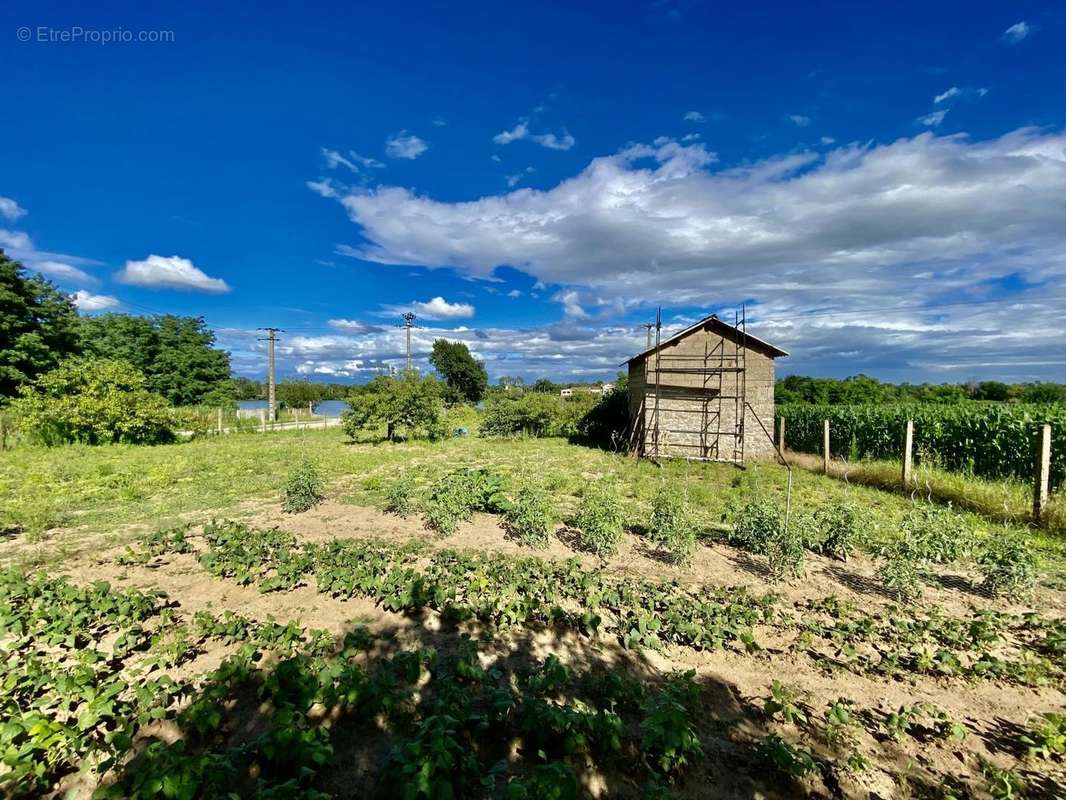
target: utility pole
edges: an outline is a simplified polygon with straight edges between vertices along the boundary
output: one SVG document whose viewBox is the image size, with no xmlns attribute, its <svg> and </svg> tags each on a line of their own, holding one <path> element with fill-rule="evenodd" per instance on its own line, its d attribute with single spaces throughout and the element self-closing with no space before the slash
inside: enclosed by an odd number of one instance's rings
<svg viewBox="0 0 1066 800">
<path fill-rule="evenodd" d="M 275 358 L 275 347 L 278 332 L 283 332 L 283 329 L 268 327 L 257 329 L 267 331 L 267 337 L 258 339 L 260 341 L 268 341 L 268 406 L 267 415 L 272 423 L 276 421 L 276 410 L 275 397 L 276 381 Z"/>
<path fill-rule="evenodd" d="M 656 327 L 656 323 L 645 323 L 640 326 L 646 330 L 646 350 L 650 350 L 652 346 L 652 332 Z"/>
<path fill-rule="evenodd" d="M 415 327 L 414 322 L 417 316 L 412 312 L 408 312 L 402 315 L 404 322 L 404 326 L 406 333 L 406 373 L 410 374 L 412 370 L 411 335 L 412 328 Z"/>
</svg>

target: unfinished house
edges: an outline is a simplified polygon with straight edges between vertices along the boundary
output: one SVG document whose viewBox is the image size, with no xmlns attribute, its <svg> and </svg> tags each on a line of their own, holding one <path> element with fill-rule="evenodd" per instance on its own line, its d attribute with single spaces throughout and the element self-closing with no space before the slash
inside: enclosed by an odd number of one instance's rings
<svg viewBox="0 0 1066 800">
<path fill-rule="evenodd" d="M 775 451 L 771 438 L 774 415 L 774 360 L 788 353 L 746 332 L 746 321 L 740 315 L 732 325 L 711 314 L 680 332 L 662 340 L 628 360 L 630 425 L 629 444 L 639 455 L 651 458 L 674 457 L 742 464 L 746 459 L 771 457 Z M 655 325 L 657 341 L 661 326 Z"/>
</svg>

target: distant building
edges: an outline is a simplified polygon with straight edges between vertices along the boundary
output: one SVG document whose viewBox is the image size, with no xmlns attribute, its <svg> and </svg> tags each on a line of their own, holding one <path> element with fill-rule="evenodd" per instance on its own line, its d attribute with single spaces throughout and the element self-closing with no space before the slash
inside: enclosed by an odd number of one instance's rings
<svg viewBox="0 0 1066 800">
<path fill-rule="evenodd" d="M 725 323 L 713 314 L 628 360 L 629 377 L 630 445 L 641 455 L 652 457 L 678 457 L 739 463 L 749 458 L 767 457 L 775 453 L 771 438 L 774 415 L 775 359 L 789 353 L 746 332 L 746 327 Z"/>
<path fill-rule="evenodd" d="M 614 389 L 615 385 L 612 383 L 605 383 L 601 385 L 570 387 L 564 388 L 560 390 L 560 396 L 564 398 L 568 398 L 572 397 L 576 394 L 583 394 L 606 395 Z"/>
</svg>

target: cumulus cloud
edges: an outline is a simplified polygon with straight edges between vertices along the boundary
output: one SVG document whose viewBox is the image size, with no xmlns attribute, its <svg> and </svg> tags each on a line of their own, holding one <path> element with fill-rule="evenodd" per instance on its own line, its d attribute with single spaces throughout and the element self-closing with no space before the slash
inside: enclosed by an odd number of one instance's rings
<svg viewBox="0 0 1066 800">
<path fill-rule="evenodd" d="M 42 274 L 61 283 L 72 284 L 87 284 L 96 283 L 96 278 L 78 267 L 99 264 L 90 259 L 38 250 L 29 235 L 24 232 L 4 229 L 0 229 L 0 245 L 10 257 L 20 262 L 28 269 Z M 27 212 L 18 207 L 16 217 Z"/>
<path fill-rule="evenodd" d="M 388 315 L 400 314 L 410 311 L 423 318 L 437 320 L 444 320 L 470 318 L 474 316 L 476 309 L 472 304 L 458 302 L 454 303 L 446 301 L 443 297 L 437 296 L 426 302 L 414 301 L 406 305 L 392 305 L 383 307 L 383 314 Z"/>
<path fill-rule="evenodd" d="M 0 216 L 10 221 L 15 221 L 27 213 L 15 200 L 6 197 L 0 196 Z"/>
<path fill-rule="evenodd" d="M 227 293 L 231 290 L 224 280 L 210 277 L 189 260 L 176 255 L 168 257 L 149 255 L 146 259 L 138 261 L 127 261 L 124 268 L 116 275 L 116 279 L 126 284 L 155 289 L 172 289 L 213 293 Z"/>
<path fill-rule="evenodd" d="M 938 127 L 944 120 L 948 112 L 947 108 L 939 111 L 932 112 L 926 115 L 921 116 L 916 119 L 916 123 L 929 127 Z"/>
<path fill-rule="evenodd" d="M 412 160 L 417 158 L 429 149 L 429 143 L 417 136 L 403 130 L 387 139 L 385 144 L 386 154 L 391 158 Z"/>
<path fill-rule="evenodd" d="M 527 140 L 549 149 L 568 151 L 577 143 L 574 137 L 565 129 L 558 135 L 550 132 L 537 134 L 530 130 L 528 119 L 523 118 L 511 129 L 500 132 L 493 137 L 492 141 L 497 144 L 506 145 L 516 141 Z"/>
<path fill-rule="evenodd" d="M 797 126 L 800 127 L 808 127 L 811 123 L 810 117 L 803 115 L 795 114 L 787 115 L 787 119 Z"/>
<path fill-rule="evenodd" d="M 78 309 L 84 312 L 90 312 L 110 310 L 118 308 L 121 304 L 115 297 L 104 295 L 100 295 L 92 294 L 84 290 L 79 290 L 72 295 L 71 298 Z"/>
<path fill-rule="evenodd" d="M 834 137 L 828 136 L 821 136 L 820 141 L 822 145 L 827 146 L 835 144 L 836 140 Z"/>
<path fill-rule="evenodd" d="M 29 250 L 33 248 L 32 240 L 28 235 L 23 232 L 0 229 L 0 246 L 13 250 Z"/>
<path fill-rule="evenodd" d="M 683 116 L 683 121 L 700 122 L 705 121 L 706 117 L 701 112 L 697 111 L 687 111 Z"/>
<path fill-rule="evenodd" d="M 1027 38 L 1031 32 L 1031 26 L 1025 21 L 1020 21 L 1007 28 L 1001 36 L 1008 44 L 1017 44 Z"/>
</svg>

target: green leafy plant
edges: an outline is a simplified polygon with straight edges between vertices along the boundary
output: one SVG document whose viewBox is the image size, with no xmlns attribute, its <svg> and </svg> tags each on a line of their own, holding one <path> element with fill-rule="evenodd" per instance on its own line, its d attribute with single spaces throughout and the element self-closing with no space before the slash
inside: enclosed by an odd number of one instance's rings
<svg viewBox="0 0 1066 800">
<path fill-rule="evenodd" d="M 459 521 L 469 520 L 475 511 L 504 512 L 510 505 L 505 493 L 505 483 L 501 477 L 486 469 L 460 469 L 445 474 L 432 485 L 425 511 L 426 526 L 441 536 L 448 536 L 454 532 Z"/>
<path fill-rule="evenodd" d="M 729 538 L 730 543 L 758 554 L 766 554 L 770 543 L 784 527 L 784 513 L 779 504 L 770 498 L 756 496 L 742 505 L 729 507 L 726 515 L 733 525 L 733 530 Z"/>
<path fill-rule="evenodd" d="M 307 511 L 324 500 L 323 487 L 323 482 L 317 468 L 310 460 L 304 460 L 291 470 L 287 478 L 283 506 L 283 510 L 287 513 L 299 513 Z"/>
<path fill-rule="evenodd" d="M 406 474 L 402 474 L 386 486 L 384 501 L 382 507 L 384 511 L 406 517 L 415 510 L 415 493 L 410 479 Z"/>
<path fill-rule="evenodd" d="M 649 535 L 651 539 L 661 545 L 668 551 L 673 562 L 679 564 L 690 562 L 696 543 L 696 527 L 694 518 L 687 504 L 677 491 L 672 491 L 663 484 L 654 498 L 652 512 L 648 527 Z"/>
<path fill-rule="evenodd" d="M 511 531 L 524 545 L 535 548 L 544 548 L 548 546 L 555 522 L 555 511 L 549 494 L 538 486 L 525 485 L 518 490 L 504 515 L 506 525 Z"/>
<path fill-rule="evenodd" d="M 965 520 L 951 509 L 937 506 L 930 503 L 922 503 L 911 508 L 901 522 L 901 530 L 913 549 L 920 559 L 933 564 L 943 564 L 956 561 L 968 554 L 972 548 L 973 534 Z"/>
<path fill-rule="evenodd" d="M 1046 712 L 1032 719 L 1029 724 L 1029 731 L 1024 735 L 1020 737 L 1021 742 L 1027 746 L 1029 757 L 1033 759 L 1055 759 L 1061 761 L 1066 757 L 1066 713 Z"/>
<path fill-rule="evenodd" d="M 658 769 L 667 774 L 677 772 L 701 753 L 701 745 L 691 719 L 699 690 L 694 681 L 695 671 L 674 675 L 663 690 L 650 696 L 645 702 L 645 717 L 641 724 L 641 743 L 643 751 L 651 755 Z"/>
<path fill-rule="evenodd" d="M 901 602 L 911 601 L 921 597 L 923 590 L 923 583 L 927 574 L 926 563 L 911 541 L 905 539 L 893 543 L 886 550 L 885 559 L 878 572 L 878 576 L 885 588 Z"/>
<path fill-rule="evenodd" d="M 1037 565 L 1035 556 L 1027 544 L 1019 536 L 1001 535 L 994 535 L 987 540 L 979 552 L 976 560 L 978 568 L 984 578 L 982 586 L 992 594 L 1015 598 L 1025 595 L 1033 588 L 1037 579 Z"/>
<path fill-rule="evenodd" d="M 797 778 L 802 778 L 817 771 L 818 767 L 816 760 L 810 752 L 792 745 L 776 734 L 772 734 L 763 739 L 758 748 L 759 755 L 771 766 L 781 774 Z"/>
<path fill-rule="evenodd" d="M 1024 797 L 1026 786 L 1025 781 L 1012 769 L 998 767 L 983 757 L 979 757 L 980 769 L 986 780 L 986 790 L 993 800 L 1019 800 Z"/>
<path fill-rule="evenodd" d="M 821 535 L 816 548 L 823 553 L 844 560 L 858 549 L 863 540 L 863 527 L 869 523 L 861 507 L 853 501 L 845 499 L 820 508 L 814 515 L 813 526 Z"/>
<path fill-rule="evenodd" d="M 581 541 L 584 546 L 601 556 L 606 556 L 614 553 L 623 534 L 625 518 L 621 499 L 615 489 L 600 484 L 588 487 L 581 500 L 575 520 L 576 525 L 581 533 Z"/>
<path fill-rule="evenodd" d="M 796 723 L 805 724 L 808 718 L 802 694 L 797 690 L 782 683 L 775 678 L 771 685 L 771 696 L 764 701 L 763 711 L 770 718 L 780 718 L 787 723 L 792 724 Z"/>
</svg>

